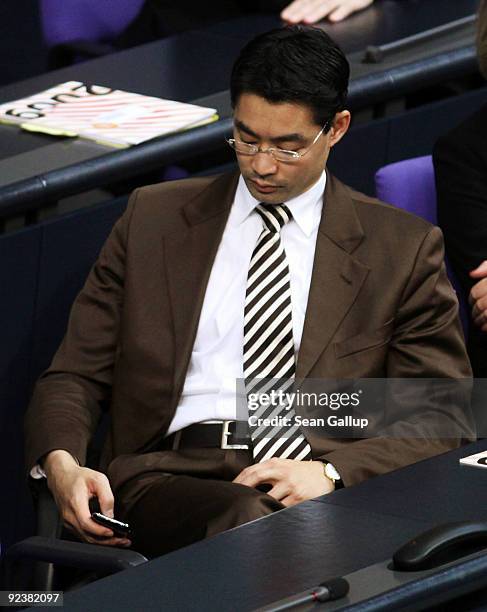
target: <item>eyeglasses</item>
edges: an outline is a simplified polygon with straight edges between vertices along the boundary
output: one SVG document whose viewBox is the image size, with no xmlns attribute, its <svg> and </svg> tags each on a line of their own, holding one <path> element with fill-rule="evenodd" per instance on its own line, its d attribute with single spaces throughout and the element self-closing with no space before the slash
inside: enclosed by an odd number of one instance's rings
<svg viewBox="0 0 487 612">
<path fill-rule="evenodd" d="M 330 125 L 332 121 L 328 121 L 321 129 L 315 137 L 309 147 L 304 151 L 300 153 L 300 152 L 288 150 L 272 147 L 264 149 L 257 145 L 243 142 L 234 138 L 227 139 L 227 142 L 237 153 L 247 155 L 254 156 L 258 153 L 265 153 L 271 155 L 275 160 L 285 162 L 296 162 L 306 155 L 315 144 L 323 133 Z"/>
</svg>

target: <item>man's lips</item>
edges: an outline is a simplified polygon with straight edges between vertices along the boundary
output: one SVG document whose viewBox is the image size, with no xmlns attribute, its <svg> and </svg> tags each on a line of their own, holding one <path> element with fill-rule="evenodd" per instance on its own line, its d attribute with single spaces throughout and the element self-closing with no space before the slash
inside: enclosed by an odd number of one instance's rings
<svg viewBox="0 0 487 612">
<path fill-rule="evenodd" d="M 266 184 L 252 179 L 250 179 L 251 181 L 260 192 L 266 193 L 271 192 L 279 188 L 278 186 Z"/>
</svg>

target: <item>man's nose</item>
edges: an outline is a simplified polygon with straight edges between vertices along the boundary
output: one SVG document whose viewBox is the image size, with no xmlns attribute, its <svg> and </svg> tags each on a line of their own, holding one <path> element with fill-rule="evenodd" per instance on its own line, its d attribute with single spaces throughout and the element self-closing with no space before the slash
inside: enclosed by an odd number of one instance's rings
<svg viewBox="0 0 487 612">
<path fill-rule="evenodd" d="M 255 173 L 261 176 L 265 176 L 271 174 L 276 174 L 278 167 L 276 160 L 270 153 L 260 151 L 252 157 L 252 168 Z"/>
</svg>

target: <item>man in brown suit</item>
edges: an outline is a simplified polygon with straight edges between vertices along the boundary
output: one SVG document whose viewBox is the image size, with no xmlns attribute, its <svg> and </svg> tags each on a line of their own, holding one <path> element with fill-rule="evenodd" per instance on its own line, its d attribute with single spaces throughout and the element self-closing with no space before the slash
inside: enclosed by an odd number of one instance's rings
<svg viewBox="0 0 487 612">
<path fill-rule="evenodd" d="M 347 59 L 323 31 L 292 26 L 262 35 L 247 44 L 233 68 L 231 89 L 234 112 L 234 138 L 228 141 L 236 151 L 241 173 L 156 185 L 135 191 L 126 212 L 115 226 L 72 311 L 66 336 L 49 369 L 39 381 L 26 419 L 28 467 L 41 463 L 66 524 L 84 540 L 112 545 L 131 545 L 91 520 L 88 499 L 97 496 L 102 512 L 131 522 L 135 549 L 155 556 L 269 513 L 445 451 L 472 437 L 470 423 L 460 407 L 433 406 L 428 399 L 377 420 L 378 437 L 355 439 L 297 432 L 302 451 L 269 452 L 257 461 L 255 438 L 234 434 L 235 401 L 228 401 L 229 389 L 235 389 L 235 380 L 264 360 L 275 377 L 290 341 L 292 354 L 286 374 L 297 379 L 333 379 L 402 377 L 463 378 L 471 376 L 457 315 L 457 303 L 444 271 L 441 232 L 426 222 L 349 189 L 324 171 L 328 154 L 349 128 L 350 114 L 344 107 L 349 73 Z M 257 243 L 277 256 L 278 267 L 269 266 L 254 328 L 248 306 Z M 111 423 L 98 472 L 85 467 L 87 446 L 105 406 L 110 408 Z M 257 351 L 249 347 L 249 336 L 267 338 Z M 277 286 L 266 284 L 273 272 Z M 277 431 L 276 448 L 284 441 Z M 451 425 L 456 435 L 444 435 Z M 275 318 L 259 319 L 270 312 Z"/>
</svg>

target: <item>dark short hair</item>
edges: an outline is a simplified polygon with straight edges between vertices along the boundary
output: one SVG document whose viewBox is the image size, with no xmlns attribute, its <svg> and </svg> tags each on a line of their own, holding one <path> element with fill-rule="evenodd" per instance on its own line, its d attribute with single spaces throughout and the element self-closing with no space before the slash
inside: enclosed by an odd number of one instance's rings
<svg viewBox="0 0 487 612">
<path fill-rule="evenodd" d="M 310 26 L 288 26 L 270 31 L 258 36 L 245 45 L 234 64 L 231 77 L 231 101 L 234 109 L 242 93 L 251 93 L 260 96 L 273 103 L 288 102 L 304 104 L 310 108 L 316 125 L 327 125 L 327 131 L 336 113 L 344 109 L 346 100 L 350 70 L 348 61 L 340 48 L 323 30 Z"/>
</svg>

